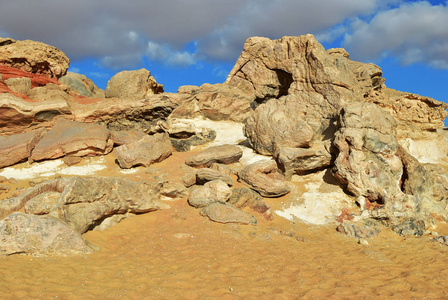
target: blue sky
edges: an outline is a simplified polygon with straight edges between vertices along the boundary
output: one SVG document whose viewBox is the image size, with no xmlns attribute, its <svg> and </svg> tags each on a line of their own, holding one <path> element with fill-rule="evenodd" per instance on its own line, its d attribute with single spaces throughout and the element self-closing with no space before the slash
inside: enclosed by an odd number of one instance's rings
<svg viewBox="0 0 448 300">
<path fill-rule="evenodd" d="M 249 36 L 264 36 L 274 39 L 287 35 L 299 35 L 311 33 L 327 48 L 344 47 L 349 51 L 351 59 L 378 64 L 383 70 L 387 87 L 432 97 L 448 103 L 448 1 L 356 0 L 207 0 L 94 0 L 43 0 L 39 1 L 23 0 L 0 0 L 0 36 L 41 41 L 55 46 L 64 51 L 71 60 L 71 71 L 81 73 L 92 79 L 99 87 L 105 88 L 108 80 L 118 71 L 147 68 L 159 83 L 165 84 L 165 91 L 176 92 L 180 85 L 224 82 L 230 70 L 241 52 L 244 42 Z"/>
</svg>

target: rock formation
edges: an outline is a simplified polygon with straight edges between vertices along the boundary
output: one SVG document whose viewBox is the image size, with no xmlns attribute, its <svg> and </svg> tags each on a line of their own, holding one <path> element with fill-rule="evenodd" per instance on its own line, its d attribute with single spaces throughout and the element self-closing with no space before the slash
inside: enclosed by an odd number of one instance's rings
<svg viewBox="0 0 448 300">
<path fill-rule="evenodd" d="M 316 172 L 331 192 L 323 193 L 319 184 L 302 193 L 302 208 L 307 212 L 320 205 L 310 216 L 320 215 L 319 224 L 339 221 L 338 231 L 360 239 L 371 238 L 378 234 L 377 226 L 385 225 L 403 237 L 420 236 L 438 220 L 448 220 L 448 177 L 445 168 L 435 163 L 447 160 L 448 144 L 442 131 L 447 105 L 436 100 L 387 88 L 380 68 L 375 65 L 352 61 L 344 49 L 324 49 L 311 34 L 298 37 L 284 37 L 278 40 L 256 37 L 248 39 L 240 56 L 224 84 L 180 87 L 177 93 L 165 93 L 148 70 L 122 71 L 110 79 L 106 91 L 101 91 L 84 75 L 66 72 L 69 62 L 63 53 L 53 47 L 37 42 L 0 39 L 0 168 L 26 161 L 32 162 L 63 157 L 67 165 L 79 163 L 81 156 L 111 155 L 121 168 L 146 167 L 146 181 L 136 182 L 120 178 L 84 177 L 65 177 L 47 181 L 29 180 L 32 188 L 0 201 L 1 215 L 11 214 L 0 222 L 0 254 L 27 253 L 35 255 L 90 253 L 95 249 L 80 235 L 94 228 L 106 228 L 131 214 L 147 212 L 167 207 L 159 200 L 186 201 L 214 222 L 256 225 L 259 213 L 268 221 L 274 217 L 269 204 L 262 198 L 277 198 L 291 193 L 291 199 L 298 199 L 297 178 Z M 202 127 L 189 118 L 202 118 L 215 121 L 222 120 L 243 123 L 247 140 L 208 148 L 187 157 L 179 170 L 184 173 L 174 180 L 157 168 L 147 167 L 167 158 L 175 151 L 184 152 L 218 138 L 218 129 Z M 252 163 L 246 157 L 248 144 L 254 151 L 273 158 Z M 1 193 L 11 193 L 8 183 L 1 183 Z M 323 194 L 329 201 L 317 201 Z M 43 231 L 33 230 L 38 225 Z M 437 240 L 446 244 L 444 237 Z"/>
<path fill-rule="evenodd" d="M 69 60 L 63 52 L 52 46 L 39 42 L 29 40 L 21 41 L 17 41 L 10 39 L 6 42 L 3 38 L 3 41 L 0 46 L 0 65 L 4 65 L 32 73 L 41 74 L 53 78 L 59 78 L 65 75 L 69 66 Z"/>
<path fill-rule="evenodd" d="M 123 71 L 118 73 L 111 78 L 108 83 L 105 92 L 105 96 L 108 98 L 121 98 L 137 100 L 148 98 L 152 95 L 156 94 L 163 93 L 163 85 L 157 83 L 148 70 L 144 69 L 133 71 Z"/>
</svg>

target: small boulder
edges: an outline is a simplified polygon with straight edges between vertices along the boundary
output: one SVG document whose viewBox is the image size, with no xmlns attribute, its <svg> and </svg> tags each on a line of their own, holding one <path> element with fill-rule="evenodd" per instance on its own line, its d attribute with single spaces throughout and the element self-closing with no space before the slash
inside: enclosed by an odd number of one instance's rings
<svg viewBox="0 0 448 300">
<path fill-rule="evenodd" d="M 135 142 L 148 135 L 142 131 L 138 130 L 127 130 L 121 131 L 111 130 L 111 132 L 112 138 L 114 142 L 114 146 L 120 146 L 125 144 L 129 144 Z"/>
<path fill-rule="evenodd" d="M 148 167 L 153 163 L 162 161 L 171 155 L 173 150 L 173 147 L 167 133 L 160 133 L 150 136 L 146 136 L 136 142 L 120 146 L 114 149 L 120 167 L 127 169 L 136 166 L 144 166 Z"/>
<path fill-rule="evenodd" d="M 283 176 L 278 173 L 278 169 L 275 161 L 260 161 L 249 165 L 242 170 L 239 174 L 239 178 L 253 189 L 260 193 L 264 197 L 279 197 L 284 195 L 290 192 L 290 189 L 284 180 Z"/>
<path fill-rule="evenodd" d="M 83 97 L 105 98 L 105 94 L 104 90 L 98 88 L 93 82 L 93 81 L 88 78 L 84 75 L 72 72 L 67 72 L 67 74 L 59 79 L 58 82 L 64 85 L 70 86 L 71 91 L 73 91 L 79 95 Z"/>
<path fill-rule="evenodd" d="M 230 204 L 226 203 L 215 202 L 208 205 L 201 210 L 201 215 L 206 216 L 211 220 L 215 222 L 224 223 L 237 223 L 247 225 L 247 224 L 256 225 L 257 221 L 254 216 L 239 209 Z"/>
<path fill-rule="evenodd" d="M 268 211 L 270 207 L 257 192 L 255 192 L 248 188 L 244 187 L 242 188 L 234 189 L 230 198 L 228 202 L 238 208 L 248 207 L 257 212 L 262 214 Z"/>
<path fill-rule="evenodd" d="M 230 164 L 238 162 L 243 155 L 243 151 L 239 147 L 232 145 L 222 145 L 218 146 L 211 147 L 189 158 L 185 162 L 186 164 L 193 167 L 207 167 L 214 163 Z"/>
<path fill-rule="evenodd" d="M 191 206 L 198 208 L 207 206 L 211 203 L 218 202 L 226 202 L 230 197 L 232 192 L 228 185 L 220 180 L 215 180 L 217 181 L 212 181 L 208 182 L 202 186 L 195 187 L 191 190 L 190 195 L 188 201 Z"/>
<path fill-rule="evenodd" d="M 204 168 L 197 170 L 196 175 L 196 183 L 202 185 L 209 181 L 220 180 L 230 186 L 233 186 L 233 181 L 230 176 L 227 175 L 215 170 Z"/>
</svg>

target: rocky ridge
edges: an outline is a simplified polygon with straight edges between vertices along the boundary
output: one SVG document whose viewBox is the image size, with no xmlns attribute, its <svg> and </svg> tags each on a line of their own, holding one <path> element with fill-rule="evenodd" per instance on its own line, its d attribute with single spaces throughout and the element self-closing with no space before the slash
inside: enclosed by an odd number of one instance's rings
<svg viewBox="0 0 448 300">
<path fill-rule="evenodd" d="M 0 234 L 7 243 L 1 246 L 0 254 L 27 253 L 35 255 L 90 253 L 96 249 L 82 238 L 81 234 L 96 227 L 107 227 L 133 214 L 169 207 L 161 201 L 183 199 L 212 221 L 256 225 L 259 215 L 270 221 L 274 215 L 266 198 L 289 196 L 293 201 L 302 199 L 304 204 L 289 207 L 290 218 L 302 218 L 301 211 L 311 212 L 317 200 L 297 192 L 296 183 L 311 174 L 325 174 L 318 188 L 310 187 L 308 192 L 335 199 L 326 203 L 326 219 L 332 224 L 341 223 L 338 230 L 362 239 L 377 235 L 377 226 L 389 227 L 401 236 L 421 236 L 429 229 L 434 229 L 438 220 L 447 220 L 448 177 L 445 170 L 448 145 L 442 128 L 448 105 L 433 99 L 386 88 L 381 69 L 375 65 L 352 61 L 344 49 L 324 49 L 311 34 L 274 40 L 258 37 L 249 38 L 227 81 L 223 84 L 180 87 L 177 93 L 163 93 L 163 86 L 155 81 L 148 70 L 118 72 L 110 81 L 105 92 L 83 75 L 67 72 L 69 61 L 61 51 L 43 43 L 0 38 L 0 128 L 0 169 L 29 160 L 29 164 L 63 157 L 67 164 L 76 164 L 84 157 L 114 155 L 120 168 L 131 170 L 141 165 L 151 170 L 151 165 L 166 159 L 175 151 L 190 151 L 191 147 L 210 142 L 217 136 L 213 129 L 184 124 L 182 119 L 204 119 L 242 123 L 246 140 L 234 145 L 211 147 L 188 157 L 180 167 L 186 173 L 178 180 L 163 177 L 163 170 L 139 183 L 124 178 L 66 177 L 45 181 L 19 194 L 0 201 L 0 210 L 6 218 L 0 221 Z M 249 163 L 242 159 L 249 149 L 273 159 Z M 55 235 L 45 235 L 46 231 L 62 232 L 63 241 L 57 242 Z M 40 232 L 27 231 L 26 226 L 40 226 Z M 432 158 L 436 165 L 423 162 Z M 376 224 L 372 230 L 366 224 Z M 13 233 L 6 228 L 18 228 Z"/>
</svg>

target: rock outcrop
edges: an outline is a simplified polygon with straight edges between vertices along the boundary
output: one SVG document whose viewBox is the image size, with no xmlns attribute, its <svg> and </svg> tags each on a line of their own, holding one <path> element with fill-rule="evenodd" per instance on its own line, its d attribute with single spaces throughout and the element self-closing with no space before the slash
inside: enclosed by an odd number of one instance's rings
<svg viewBox="0 0 448 300">
<path fill-rule="evenodd" d="M 28 72 L 36 74 L 41 74 L 53 78 L 59 78 L 65 75 L 69 66 L 70 61 L 62 51 L 52 46 L 40 42 L 28 40 L 20 41 L 9 40 L 9 43 L 3 43 L 0 47 L 0 65 L 5 65 Z"/>
<path fill-rule="evenodd" d="M 104 98 L 105 94 L 104 90 L 99 89 L 93 82 L 93 81 L 88 78 L 84 75 L 72 72 L 67 72 L 67 74 L 59 79 L 58 82 L 64 85 L 70 86 L 71 91 L 73 91 L 79 95 L 83 97 L 100 98 Z"/>
<path fill-rule="evenodd" d="M 132 71 L 123 71 L 118 73 L 111 78 L 108 83 L 105 92 L 105 96 L 108 98 L 120 98 L 138 100 L 147 98 L 152 95 L 156 94 L 163 93 L 163 85 L 157 83 L 155 79 L 151 75 L 150 71 L 143 69 Z"/>
<path fill-rule="evenodd" d="M 31 152 L 46 132 L 46 129 L 38 129 L 33 131 L 7 136 L 0 136 L 0 168 L 13 165 L 20 162 L 25 161 L 31 156 Z"/>
</svg>

